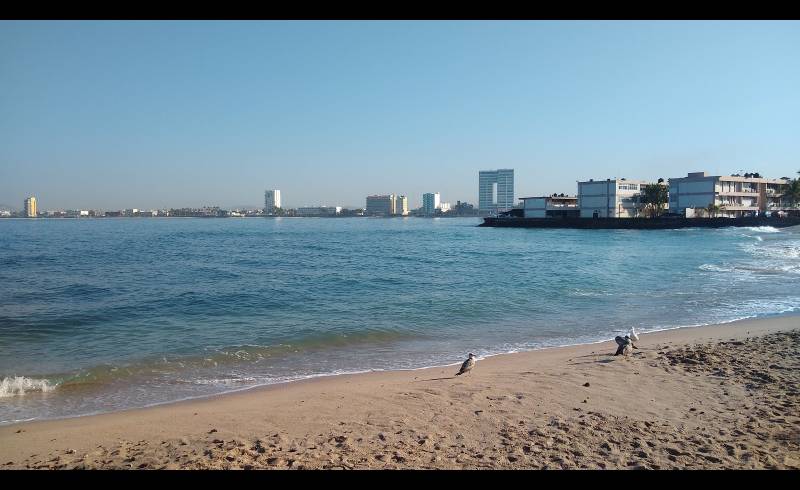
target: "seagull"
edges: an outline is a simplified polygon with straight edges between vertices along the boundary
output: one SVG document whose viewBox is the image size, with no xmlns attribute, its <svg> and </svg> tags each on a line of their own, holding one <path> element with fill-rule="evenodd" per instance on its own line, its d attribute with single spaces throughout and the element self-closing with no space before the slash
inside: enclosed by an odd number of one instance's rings
<svg viewBox="0 0 800 490">
<path fill-rule="evenodd" d="M 639 337 L 635 331 L 635 328 L 633 327 L 632 326 L 631 331 L 629 336 L 631 340 L 635 342 L 639 341 Z"/>
<path fill-rule="evenodd" d="M 474 367 L 476 363 L 475 357 L 473 353 L 470 353 L 468 359 L 464 361 L 458 373 L 456 373 L 456 376 L 470 372 Z"/>
<path fill-rule="evenodd" d="M 618 345 L 618 349 L 614 355 L 618 355 L 623 354 L 627 356 L 632 353 L 632 349 L 639 349 L 634 344 L 629 335 L 624 336 L 626 337 L 618 336 L 614 339 Z"/>
</svg>

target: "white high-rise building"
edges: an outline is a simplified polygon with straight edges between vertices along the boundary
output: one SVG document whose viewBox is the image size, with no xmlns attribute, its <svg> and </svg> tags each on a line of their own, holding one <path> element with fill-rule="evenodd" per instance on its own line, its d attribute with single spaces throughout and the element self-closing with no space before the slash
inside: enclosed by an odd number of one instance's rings
<svg viewBox="0 0 800 490">
<path fill-rule="evenodd" d="M 408 199 L 406 195 L 401 195 L 396 197 L 395 204 L 395 209 L 393 214 L 402 216 L 406 216 L 409 214 L 408 205 Z"/>
<path fill-rule="evenodd" d="M 507 211 L 513 208 L 515 204 L 514 193 L 514 169 L 499 169 L 495 170 L 479 171 L 479 211 L 502 212 Z"/>
<path fill-rule="evenodd" d="M 37 201 L 35 197 L 31 196 L 24 200 L 24 211 L 26 217 L 33 217 L 33 218 L 37 217 L 38 213 L 37 205 Z"/>
<path fill-rule="evenodd" d="M 423 210 L 424 214 L 430 216 L 434 215 L 441 205 L 440 202 L 440 193 L 436 192 L 437 193 L 425 193 L 422 198 L 423 204 Z"/>
<path fill-rule="evenodd" d="M 281 197 L 280 190 L 265 190 L 265 203 L 264 212 L 267 214 L 274 214 L 276 208 L 281 208 Z"/>
</svg>

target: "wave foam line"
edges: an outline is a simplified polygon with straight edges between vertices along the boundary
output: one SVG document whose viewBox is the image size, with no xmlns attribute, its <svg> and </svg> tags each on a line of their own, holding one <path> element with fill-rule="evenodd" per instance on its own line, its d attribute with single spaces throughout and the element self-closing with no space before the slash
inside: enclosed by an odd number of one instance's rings
<svg viewBox="0 0 800 490">
<path fill-rule="evenodd" d="M 24 395 L 31 392 L 50 392 L 56 389 L 59 384 L 53 383 L 46 379 L 35 379 L 22 376 L 14 376 L 12 377 L 4 377 L 0 382 L 0 398 Z"/>
</svg>

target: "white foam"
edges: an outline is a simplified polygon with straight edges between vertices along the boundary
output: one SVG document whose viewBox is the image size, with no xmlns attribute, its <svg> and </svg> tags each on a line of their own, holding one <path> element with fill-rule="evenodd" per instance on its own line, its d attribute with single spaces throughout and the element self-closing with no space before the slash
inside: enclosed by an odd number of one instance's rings
<svg viewBox="0 0 800 490">
<path fill-rule="evenodd" d="M 742 227 L 743 230 L 756 231 L 754 232 L 765 233 L 779 233 L 780 229 L 770 226 L 755 226 L 753 227 Z"/>
<path fill-rule="evenodd" d="M 46 379 L 37 379 L 27 378 L 23 376 L 16 376 L 12 377 L 4 377 L 0 383 L 0 398 L 23 395 L 32 392 L 50 392 L 56 389 L 58 384 L 54 384 Z"/>
<path fill-rule="evenodd" d="M 713 264 L 702 264 L 697 268 L 704 271 L 713 272 L 733 272 L 735 269 L 731 267 L 723 267 Z"/>
</svg>

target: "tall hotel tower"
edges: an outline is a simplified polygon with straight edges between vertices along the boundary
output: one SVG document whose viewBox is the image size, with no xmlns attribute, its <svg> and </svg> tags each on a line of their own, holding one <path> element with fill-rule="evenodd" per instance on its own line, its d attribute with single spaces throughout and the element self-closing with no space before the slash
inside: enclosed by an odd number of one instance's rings
<svg viewBox="0 0 800 490">
<path fill-rule="evenodd" d="M 510 210 L 514 205 L 514 169 L 499 169 L 497 170 L 479 171 L 479 211 L 502 212 Z"/>
<path fill-rule="evenodd" d="M 32 196 L 24 200 L 24 211 L 26 217 L 37 217 L 37 201 L 35 197 Z"/>
<path fill-rule="evenodd" d="M 280 190 L 265 190 L 265 203 L 264 212 L 267 214 L 274 214 L 276 208 L 281 208 L 281 197 Z"/>
<path fill-rule="evenodd" d="M 423 214 L 430 216 L 434 215 L 441 205 L 440 202 L 440 192 L 434 193 L 427 193 L 423 194 Z"/>
</svg>

